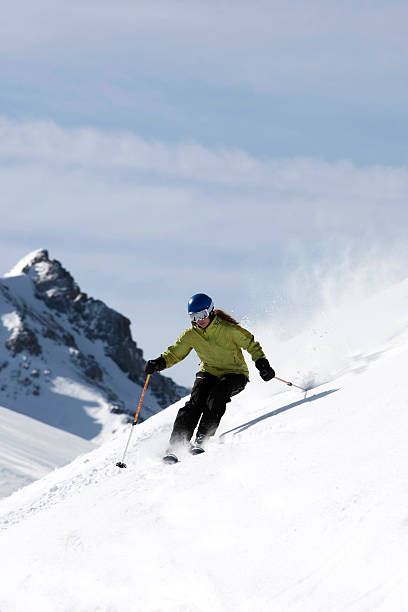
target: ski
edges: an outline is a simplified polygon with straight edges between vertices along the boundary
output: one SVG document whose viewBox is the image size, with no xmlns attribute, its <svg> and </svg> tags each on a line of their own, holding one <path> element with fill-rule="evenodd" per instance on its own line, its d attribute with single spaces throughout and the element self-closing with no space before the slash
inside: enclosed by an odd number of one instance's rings
<svg viewBox="0 0 408 612">
<path fill-rule="evenodd" d="M 200 447 L 202 446 L 195 445 L 191 447 L 190 452 L 193 455 L 197 455 L 201 454 L 205 452 L 204 448 Z"/>
<path fill-rule="evenodd" d="M 174 464 L 180 462 L 180 459 L 175 453 L 169 452 L 164 456 L 163 455 L 162 461 L 167 464 Z M 198 445 L 192 445 L 190 449 L 189 448 L 189 453 L 194 456 L 197 455 L 201 454 L 205 452 L 204 448 Z"/>
<path fill-rule="evenodd" d="M 170 453 L 166 455 L 162 458 L 162 460 L 163 462 L 169 464 L 174 464 L 178 462 L 179 462 L 179 458 L 174 453 Z"/>
</svg>

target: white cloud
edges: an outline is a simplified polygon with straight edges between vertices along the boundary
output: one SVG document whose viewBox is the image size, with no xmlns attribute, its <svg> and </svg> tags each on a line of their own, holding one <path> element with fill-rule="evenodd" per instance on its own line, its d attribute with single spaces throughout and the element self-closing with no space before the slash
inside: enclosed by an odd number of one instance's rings
<svg viewBox="0 0 408 612">
<path fill-rule="evenodd" d="M 203 287 L 238 316 L 258 316 L 270 310 L 278 321 L 278 309 L 286 317 L 296 306 L 307 313 L 314 302 L 336 286 L 341 295 L 342 282 L 353 277 L 353 269 L 364 266 L 370 283 L 381 276 L 381 283 L 401 278 L 408 262 L 406 239 L 408 232 L 408 168 L 379 167 L 360 168 L 349 162 L 329 163 L 314 159 L 290 159 L 280 160 L 257 158 L 243 151 L 210 149 L 191 143 L 169 144 L 145 141 L 134 134 L 87 129 L 68 129 L 49 122 L 18 122 L 3 118 L 0 122 L 0 196 L 1 226 L 0 259 L 4 274 L 23 254 L 44 246 L 71 271 L 84 290 L 124 312 L 134 321 L 136 338 L 149 353 L 158 352 L 161 338 L 169 338 L 168 319 L 180 320 L 183 326 L 186 297 Z"/>
<path fill-rule="evenodd" d="M 209 149 L 195 143 L 181 143 L 173 144 L 144 140 L 129 132 L 111 132 L 90 128 L 65 129 L 52 122 L 32 121 L 18 122 L 2 117 L 0 121 L 0 159 L 9 160 L 18 164 L 25 162 L 43 164 L 50 167 L 120 170 L 125 170 L 158 175 L 171 179 L 220 185 L 271 189 L 304 197 L 331 194 L 342 197 L 398 198 L 406 196 L 408 167 L 395 168 L 379 166 L 360 168 L 348 161 L 329 163 L 312 158 L 278 159 L 257 158 L 241 150 Z"/>
<path fill-rule="evenodd" d="M 109 235 L 118 240 L 130 240 L 133 234 L 143 239 L 176 237 L 186 244 L 211 244 L 214 251 L 236 247 L 246 254 L 269 245 L 280 247 L 291 239 L 310 246 L 312 235 L 318 246 L 338 238 L 357 249 L 360 240 L 378 232 L 379 241 L 389 233 L 395 237 L 403 235 L 407 218 L 408 168 L 375 167 L 359 168 L 349 162 L 328 163 L 313 159 L 259 159 L 239 150 L 209 149 L 193 143 L 168 144 L 145 141 L 130 133 L 110 132 L 86 128 L 67 129 L 50 122 L 17 122 L 2 118 L 0 122 L 0 154 L 3 191 L 1 208 L 8 213 L 8 226 L 17 230 L 21 223 L 32 229 L 46 228 L 97 235 L 109 227 Z M 131 228 L 125 219 L 131 219 Z"/>
</svg>

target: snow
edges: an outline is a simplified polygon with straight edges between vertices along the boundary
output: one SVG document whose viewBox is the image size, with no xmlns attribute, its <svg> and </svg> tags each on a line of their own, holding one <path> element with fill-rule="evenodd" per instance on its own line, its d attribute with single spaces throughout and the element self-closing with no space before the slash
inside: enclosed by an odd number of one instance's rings
<svg viewBox="0 0 408 612">
<path fill-rule="evenodd" d="M 8 330 L 13 331 L 15 328 L 19 329 L 18 328 L 21 324 L 21 319 L 15 311 L 8 313 L 1 316 L 1 320 L 3 324 Z"/>
<path fill-rule="evenodd" d="M 36 249 L 25 256 L 20 260 L 17 263 L 9 272 L 4 275 L 4 278 L 13 277 L 23 275 L 23 271 L 26 267 L 31 265 L 34 260 L 39 257 L 44 253 L 46 253 L 46 249 Z"/>
<path fill-rule="evenodd" d="M 405 577 L 408 558 L 408 446 L 406 442 L 408 398 L 407 366 L 408 362 L 408 283 L 403 283 L 352 307 L 345 306 L 328 313 L 320 327 L 314 326 L 296 338 L 279 343 L 272 331 L 257 329 L 257 337 L 268 346 L 277 375 L 301 384 L 303 379 L 314 380 L 314 388 L 306 394 L 275 381 L 263 383 L 253 371 L 250 385 L 229 404 L 217 436 L 202 456 L 185 456 L 173 467 L 160 461 L 180 402 L 136 426 L 126 460 L 128 468 L 120 471 L 115 465 L 121 458 L 129 433 L 128 428 L 106 444 L 0 501 L 0 611 L 5 612 L 68 612 L 356 612 L 402 612 L 408 610 L 408 585 Z"/>
<path fill-rule="evenodd" d="M 18 487 L 22 487 L 42 477 L 55 468 L 67 464 L 79 455 L 89 452 L 95 447 L 93 443 L 10 410 L 0 406 L 0 438 L 1 442 L 0 453 L 0 498 L 9 495 Z"/>
</svg>

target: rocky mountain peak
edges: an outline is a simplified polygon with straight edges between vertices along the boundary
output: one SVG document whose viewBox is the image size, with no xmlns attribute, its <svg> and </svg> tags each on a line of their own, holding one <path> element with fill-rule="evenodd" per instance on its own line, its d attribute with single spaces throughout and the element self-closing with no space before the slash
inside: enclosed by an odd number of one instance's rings
<svg viewBox="0 0 408 612">
<path fill-rule="evenodd" d="M 46 263 L 50 263 L 48 251 L 49 250 L 42 248 L 29 253 L 16 263 L 14 267 L 6 274 L 5 274 L 4 278 L 17 276 L 23 274 L 28 274 L 29 270 L 36 264 L 45 262 Z"/>
<path fill-rule="evenodd" d="M 59 369 L 65 377 L 68 363 L 80 378 L 102 393 L 111 412 L 118 414 L 132 414 L 139 387 L 145 383 L 143 352 L 132 338 L 129 319 L 106 305 L 100 300 L 90 297 L 82 291 L 70 273 L 59 261 L 50 259 L 47 249 L 40 249 L 27 255 L 0 281 L 0 316 L 3 327 L 0 326 L 0 403 L 6 407 L 11 396 L 16 400 L 24 389 L 24 394 L 41 395 L 39 376 L 27 377 L 26 370 L 54 372 Z M 186 395 L 188 390 L 174 383 L 170 378 L 155 374 L 151 379 L 145 410 L 145 418 Z M 44 377 L 43 385 L 52 381 L 49 374 Z M 20 402 L 17 410 L 25 412 Z"/>
<path fill-rule="evenodd" d="M 72 306 L 74 300 L 80 296 L 81 292 L 70 273 L 65 269 L 59 261 L 55 260 L 50 260 L 47 249 L 40 249 L 31 253 L 21 260 L 7 276 L 16 276 L 20 274 L 29 276 L 35 285 L 36 296 L 43 300 L 50 308 L 63 312 Z M 84 299 L 88 297 L 84 294 L 82 294 Z"/>
</svg>

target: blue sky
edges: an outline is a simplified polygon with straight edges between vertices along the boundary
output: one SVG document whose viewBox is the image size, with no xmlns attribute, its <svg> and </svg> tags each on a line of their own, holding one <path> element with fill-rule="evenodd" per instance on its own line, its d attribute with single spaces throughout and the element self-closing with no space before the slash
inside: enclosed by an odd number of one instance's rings
<svg viewBox="0 0 408 612">
<path fill-rule="evenodd" d="M 30 250 L 45 247 L 70 270 L 85 291 L 108 302 L 131 318 L 135 337 L 147 356 L 155 356 L 183 330 L 185 302 L 192 293 L 203 290 L 213 294 L 217 303 L 250 320 L 272 313 L 281 326 L 288 314 L 309 311 L 322 294 L 323 278 L 335 277 L 340 287 L 358 268 L 366 279 L 402 278 L 407 263 L 408 127 L 408 49 L 405 28 L 408 18 L 407 3 L 386 1 L 264 2 L 164 1 L 152 2 L 62 2 L 17 0 L 3 9 L 0 48 L 0 165 L 2 226 L 0 253 L 3 273 Z M 192 361 L 168 373 L 188 385 L 196 364 Z"/>
</svg>

